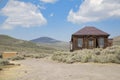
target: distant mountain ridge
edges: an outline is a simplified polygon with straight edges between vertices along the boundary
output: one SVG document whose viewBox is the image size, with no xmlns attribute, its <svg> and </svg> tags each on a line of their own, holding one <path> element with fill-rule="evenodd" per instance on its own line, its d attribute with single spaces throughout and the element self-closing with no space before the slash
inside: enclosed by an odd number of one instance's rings
<svg viewBox="0 0 120 80">
<path fill-rule="evenodd" d="M 54 43 L 63 42 L 49 37 L 39 37 L 41 38 L 37 38 L 29 41 L 32 41 L 30 42 L 41 43 Z"/>
<path fill-rule="evenodd" d="M 37 38 L 29 41 L 36 43 L 37 45 L 46 46 L 44 47 L 49 47 L 53 48 L 57 50 L 69 50 L 69 43 L 67 42 L 62 41 L 58 40 L 48 37 L 39 37 L 41 38 Z"/>
</svg>

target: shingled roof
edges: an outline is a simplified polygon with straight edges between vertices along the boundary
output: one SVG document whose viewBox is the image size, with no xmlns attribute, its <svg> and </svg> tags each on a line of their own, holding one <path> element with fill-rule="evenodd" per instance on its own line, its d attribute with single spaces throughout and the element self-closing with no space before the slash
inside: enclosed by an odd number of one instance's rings
<svg viewBox="0 0 120 80">
<path fill-rule="evenodd" d="M 74 35 L 108 35 L 109 37 L 109 34 L 105 32 L 94 27 L 88 26 L 85 27 L 73 34 Z"/>
</svg>

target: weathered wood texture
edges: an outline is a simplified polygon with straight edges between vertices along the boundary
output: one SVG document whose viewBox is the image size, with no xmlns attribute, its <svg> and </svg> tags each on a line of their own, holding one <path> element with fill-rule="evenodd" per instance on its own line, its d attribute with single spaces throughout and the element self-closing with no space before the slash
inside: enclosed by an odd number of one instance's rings
<svg viewBox="0 0 120 80">
<path fill-rule="evenodd" d="M 2 54 L 2 58 L 9 58 L 13 57 L 17 55 L 17 52 L 3 52 Z"/>
</svg>

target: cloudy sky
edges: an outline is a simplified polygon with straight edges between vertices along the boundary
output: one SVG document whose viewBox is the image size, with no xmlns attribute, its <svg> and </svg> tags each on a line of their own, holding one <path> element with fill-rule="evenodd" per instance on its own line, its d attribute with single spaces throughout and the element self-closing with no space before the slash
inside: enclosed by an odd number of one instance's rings
<svg viewBox="0 0 120 80">
<path fill-rule="evenodd" d="M 76 32 L 77 31 L 85 26 L 94 26 L 104 31 L 105 31 L 112 35 L 110 36 L 112 37 L 120 35 L 120 0 L 0 0 L 0 34 L 4 34 L 20 39 L 29 40 L 40 37 L 45 36 L 51 37 L 60 40 L 65 41 L 69 41 L 72 33 Z"/>
</svg>

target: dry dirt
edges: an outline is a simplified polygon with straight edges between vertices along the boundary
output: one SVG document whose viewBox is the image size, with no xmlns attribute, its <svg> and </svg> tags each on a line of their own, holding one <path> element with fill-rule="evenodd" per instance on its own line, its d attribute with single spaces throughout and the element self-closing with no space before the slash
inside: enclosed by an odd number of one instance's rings
<svg viewBox="0 0 120 80">
<path fill-rule="evenodd" d="M 28 59 L 24 60 L 18 61 L 15 62 L 21 64 L 21 66 L 17 66 L 9 68 L 6 68 L 2 71 L 0 71 L 0 80 L 120 80 L 120 65 L 118 64 L 103 64 L 87 63 L 77 63 L 71 64 L 59 63 L 46 59 Z"/>
</svg>

